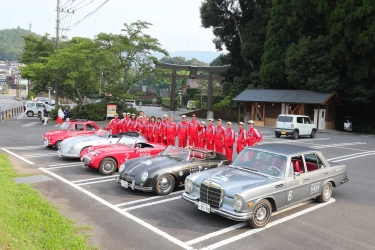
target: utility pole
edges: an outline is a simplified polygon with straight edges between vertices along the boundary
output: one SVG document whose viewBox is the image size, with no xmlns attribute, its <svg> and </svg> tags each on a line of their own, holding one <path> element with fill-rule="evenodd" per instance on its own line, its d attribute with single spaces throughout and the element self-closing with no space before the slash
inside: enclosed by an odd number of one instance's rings
<svg viewBox="0 0 375 250">
<path fill-rule="evenodd" d="M 59 48 L 59 44 L 60 36 L 59 37 L 60 29 L 60 0 L 57 0 L 57 6 L 56 11 L 57 9 L 56 29 L 56 50 L 60 49 Z M 55 87 L 55 101 L 56 105 L 58 104 L 59 92 L 59 70 L 56 70 Z"/>
</svg>

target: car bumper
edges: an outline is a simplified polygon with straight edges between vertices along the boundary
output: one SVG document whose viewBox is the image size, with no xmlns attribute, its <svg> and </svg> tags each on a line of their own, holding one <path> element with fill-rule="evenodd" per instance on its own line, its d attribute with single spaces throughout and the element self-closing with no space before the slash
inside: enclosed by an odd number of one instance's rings
<svg viewBox="0 0 375 250">
<path fill-rule="evenodd" d="M 282 135 L 293 135 L 294 129 L 287 129 L 279 128 L 275 128 L 275 132 L 276 132 Z"/>
<path fill-rule="evenodd" d="M 341 182 L 341 184 L 343 184 L 349 181 L 349 179 L 347 175 Z"/>
<path fill-rule="evenodd" d="M 242 213 L 233 211 L 230 211 L 226 209 L 220 208 L 215 208 L 211 207 L 210 210 L 211 213 L 214 213 L 233 220 L 238 221 L 244 221 L 248 220 L 252 218 L 252 212 L 246 212 Z M 187 192 L 184 192 L 181 197 L 186 201 L 195 205 L 198 206 L 199 202 L 199 198 L 196 197 L 186 193 Z"/>
<path fill-rule="evenodd" d="M 66 153 L 59 150 L 58 149 L 57 153 L 59 157 L 74 158 L 79 158 L 79 155 L 74 155 L 70 153 Z"/>
<path fill-rule="evenodd" d="M 51 146 L 52 146 L 52 143 L 46 138 L 45 138 L 41 141 L 43 141 L 43 143 L 46 147 Z"/>
<path fill-rule="evenodd" d="M 126 181 L 119 178 L 121 177 L 117 176 L 115 180 L 117 184 L 118 183 L 119 184 L 125 188 L 134 190 L 138 190 L 146 192 L 153 192 L 153 187 L 146 187 L 140 186 L 135 184 L 135 180 L 134 180 L 131 182 Z M 128 183 L 127 187 L 125 187 L 122 185 L 121 180 Z"/>
</svg>

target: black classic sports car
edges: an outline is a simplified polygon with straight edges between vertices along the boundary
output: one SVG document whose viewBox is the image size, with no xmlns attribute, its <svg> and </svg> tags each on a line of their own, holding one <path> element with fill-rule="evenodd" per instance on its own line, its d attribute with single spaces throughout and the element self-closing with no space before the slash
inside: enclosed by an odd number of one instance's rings
<svg viewBox="0 0 375 250">
<path fill-rule="evenodd" d="M 169 146 L 158 155 L 142 157 L 130 160 L 120 166 L 119 170 L 120 174 L 116 179 L 116 182 L 125 188 L 130 188 L 133 190 L 140 190 L 148 192 L 152 192 L 153 191 L 160 195 L 166 195 L 172 192 L 175 187 L 184 185 L 185 179 L 190 174 L 214 168 L 223 165 L 230 164 L 230 160 L 224 155 L 210 150 L 189 147 L 185 148 Z"/>
</svg>

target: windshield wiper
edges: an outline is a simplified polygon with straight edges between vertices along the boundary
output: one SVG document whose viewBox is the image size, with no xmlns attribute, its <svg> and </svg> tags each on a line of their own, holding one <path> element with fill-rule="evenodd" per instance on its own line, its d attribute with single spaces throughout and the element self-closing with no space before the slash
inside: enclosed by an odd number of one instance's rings
<svg viewBox="0 0 375 250">
<path fill-rule="evenodd" d="M 270 176 L 261 172 L 257 169 L 253 168 L 247 168 L 236 166 L 232 166 L 231 164 L 231 168 L 232 167 L 246 171 L 256 174 L 269 178 L 270 178 Z"/>
</svg>

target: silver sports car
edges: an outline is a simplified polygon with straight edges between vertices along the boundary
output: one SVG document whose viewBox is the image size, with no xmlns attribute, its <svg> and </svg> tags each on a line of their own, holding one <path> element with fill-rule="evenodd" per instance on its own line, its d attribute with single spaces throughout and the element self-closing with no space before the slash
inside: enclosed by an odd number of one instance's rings
<svg viewBox="0 0 375 250">
<path fill-rule="evenodd" d="M 273 144 L 266 144 L 260 146 L 244 148 L 231 165 L 217 168 L 193 174 L 185 178 L 185 191 L 182 195 L 183 199 L 198 206 L 199 210 L 209 213 L 215 213 L 227 218 L 239 221 L 247 221 L 252 228 L 261 228 L 267 224 L 273 212 L 308 199 L 316 198 L 320 202 L 327 202 L 331 197 L 333 187 L 337 187 L 348 181 L 346 165 L 330 164 L 321 152 L 305 147 L 291 145 Z"/>
<path fill-rule="evenodd" d="M 105 130 L 98 130 L 94 135 L 74 137 L 68 138 L 62 141 L 60 146 L 57 152 L 60 157 L 79 158 L 81 152 L 84 148 L 97 145 L 117 144 L 121 139 L 121 143 L 126 144 L 133 144 L 137 142 L 147 142 L 147 139 L 138 133 L 136 132 L 130 132 L 115 134 L 109 134 L 109 132 Z"/>
</svg>

